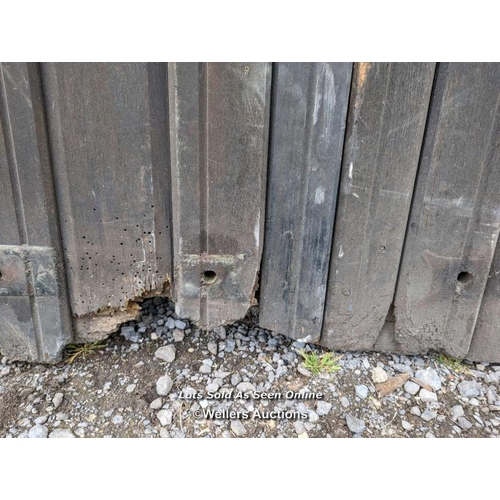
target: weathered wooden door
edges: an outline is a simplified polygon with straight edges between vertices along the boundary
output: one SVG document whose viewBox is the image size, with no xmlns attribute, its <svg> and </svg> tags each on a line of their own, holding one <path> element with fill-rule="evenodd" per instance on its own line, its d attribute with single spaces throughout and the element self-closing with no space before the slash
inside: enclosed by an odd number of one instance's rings
<svg viewBox="0 0 500 500">
<path fill-rule="evenodd" d="M 499 271 L 500 171 L 500 64 L 366 63 L 199 63 L 41 64 L 5 63 L 0 71 L 0 210 L 0 351 L 13 359 L 57 361 L 66 342 L 101 338 L 136 316 L 143 298 L 157 294 L 173 298 L 178 315 L 190 318 L 204 329 L 242 318 L 250 306 L 259 302 L 261 326 L 333 349 L 395 350 L 410 353 L 438 351 L 482 361 L 500 361 Z"/>
</svg>

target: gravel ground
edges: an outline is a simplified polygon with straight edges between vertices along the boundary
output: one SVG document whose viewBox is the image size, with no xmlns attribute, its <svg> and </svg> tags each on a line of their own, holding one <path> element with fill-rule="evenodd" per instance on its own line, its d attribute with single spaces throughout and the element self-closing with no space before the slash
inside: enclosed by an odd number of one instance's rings
<svg viewBox="0 0 500 500">
<path fill-rule="evenodd" d="M 129 323 L 105 342 L 105 346 L 69 362 L 69 356 L 57 366 L 12 362 L 3 357 L 0 366 L 0 436 L 9 438 L 42 437 L 389 437 L 498 437 L 500 429 L 500 365 L 462 363 L 452 367 L 435 356 L 411 356 L 377 353 L 345 353 L 338 362 L 339 371 L 314 375 L 303 366 L 303 358 L 297 351 L 321 355 L 323 351 L 315 346 L 294 341 L 255 326 L 257 310 L 252 310 L 245 320 L 207 332 L 200 331 L 175 315 L 172 303 L 160 298 L 144 301 L 141 321 Z M 379 394 L 390 384 L 400 386 L 385 396 Z"/>
</svg>

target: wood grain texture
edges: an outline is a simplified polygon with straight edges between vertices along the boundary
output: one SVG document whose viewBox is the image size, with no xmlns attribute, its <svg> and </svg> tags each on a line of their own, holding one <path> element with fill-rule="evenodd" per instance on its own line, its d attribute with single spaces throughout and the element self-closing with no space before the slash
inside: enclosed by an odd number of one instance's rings
<svg viewBox="0 0 500 500">
<path fill-rule="evenodd" d="M 498 188 L 500 184 L 500 116 L 499 109 L 500 87 L 500 64 L 464 64 L 453 63 L 438 65 L 437 75 L 422 158 L 418 176 L 395 302 L 396 338 L 406 353 L 441 350 L 452 356 L 462 358 L 467 355 L 491 266 L 499 231 L 500 213 L 500 200 Z"/>
<path fill-rule="evenodd" d="M 271 68 L 267 63 L 227 63 L 216 64 L 177 63 L 169 65 L 169 86 L 172 156 L 172 189 L 174 228 L 175 301 L 177 313 L 190 318 L 205 328 L 215 326 L 243 317 L 253 301 L 262 250 L 264 220 Z"/>
<path fill-rule="evenodd" d="M 69 279 L 71 308 L 79 329 L 89 330 L 85 315 L 122 311 L 130 307 L 133 302 L 150 293 L 162 293 L 171 280 L 171 232 L 167 72 L 167 64 L 115 63 L 50 63 L 42 66 L 62 232 Z"/>
<path fill-rule="evenodd" d="M 359 63 L 355 67 L 342 169 L 341 185 L 336 220 L 322 338 L 321 344 L 334 349 L 373 349 L 388 314 L 393 298 L 425 126 L 434 76 L 434 63 Z"/>
<path fill-rule="evenodd" d="M 0 236 L 2 244 L 7 244 L 16 245 L 20 244 L 20 237 L 17 222 L 16 208 L 14 199 L 14 195 L 10 172 L 9 161 L 5 144 L 3 126 L 0 122 L 1 131 L 0 136 L 0 174 L 2 181 L 0 184 Z"/>
<path fill-rule="evenodd" d="M 470 360 L 484 362 L 500 362 L 500 244 L 498 239 L 493 263 L 491 267 L 480 309 L 469 351 L 466 357 Z"/>
<path fill-rule="evenodd" d="M 275 63 L 273 70 L 273 103 L 265 242 L 261 279 L 259 323 L 266 328 L 283 333 L 295 339 L 306 338 L 310 341 L 317 341 L 320 337 L 324 306 L 336 202 L 352 69 L 352 63 Z"/>
<path fill-rule="evenodd" d="M 0 154 L 0 169 L 4 180 L 0 202 L 5 230 L 0 231 L 0 351 L 12 359 L 49 362 L 58 360 L 65 345 L 71 338 L 72 333 L 57 219 L 57 212 L 49 152 L 40 74 L 38 64 L 12 63 L 1 63 L 0 68 L 0 117 L 1 129 Z"/>
</svg>

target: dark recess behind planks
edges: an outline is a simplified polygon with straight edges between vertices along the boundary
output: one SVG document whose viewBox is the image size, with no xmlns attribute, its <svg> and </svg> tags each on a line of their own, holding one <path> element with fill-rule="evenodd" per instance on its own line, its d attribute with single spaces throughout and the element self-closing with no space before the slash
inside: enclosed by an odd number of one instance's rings
<svg viewBox="0 0 500 500">
<path fill-rule="evenodd" d="M 204 329 L 240 319 L 260 299 L 260 325 L 297 339 L 303 339 L 334 349 L 391 350 L 408 353 L 439 352 L 480 361 L 500 361 L 500 251 L 497 244 L 500 225 L 500 63 L 2 63 L 0 70 L 0 351 L 9 358 L 53 362 L 59 359 L 65 344 L 105 337 L 122 323 L 137 316 L 141 299 L 158 294 L 174 298 L 177 314 L 189 317 Z"/>
</svg>

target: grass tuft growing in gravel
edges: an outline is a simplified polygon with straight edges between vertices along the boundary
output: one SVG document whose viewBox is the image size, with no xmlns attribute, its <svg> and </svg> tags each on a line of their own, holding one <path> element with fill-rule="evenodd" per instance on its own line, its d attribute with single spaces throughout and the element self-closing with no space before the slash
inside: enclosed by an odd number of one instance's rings
<svg viewBox="0 0 500 500">
<path fill-rule="evenodd" d="M 96 351 L 100 350 L 105 348 L 107 344 L 105 341 L 94 341 L 96 342 L 81 344 L 69 344 L 66 348 L 66 352 L 69 356 L 67 360 L 69 364 L 73 363 L 78 357 L 83 357 L 84 359 Z"/>
<path fill-rule="evenodd" d="M 297 350 L 297 353 L 304 359 L 303 366 L 316 376 L 322 373 L 327 373 L 338 372 L 342 367 L 337 363 L 343 356 L 336 356 L 331 352 L 321 354 L 313 353 L 307 353 L 303 350 Z"/>
<path fill-rule="evenodd" d="M 438 362 L 443 365 L 456 372 L 469 375 L 473 375 L 462 360 L 450 357 L 443 354 L 438 355 Z"/>
</svg>

